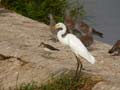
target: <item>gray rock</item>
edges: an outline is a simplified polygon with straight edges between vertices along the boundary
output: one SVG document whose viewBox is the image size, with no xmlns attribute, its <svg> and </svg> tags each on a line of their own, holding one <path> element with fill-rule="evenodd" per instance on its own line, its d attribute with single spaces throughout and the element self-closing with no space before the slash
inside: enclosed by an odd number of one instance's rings
<svg viewBox="0 0 120 90">
<path fill-rule="evenodd" d="M 92 90 L 120 90 L 120 86 L 117 84 L 105 82 L 98 82 L 100 83 L 96 84 Z"/>
</svg>

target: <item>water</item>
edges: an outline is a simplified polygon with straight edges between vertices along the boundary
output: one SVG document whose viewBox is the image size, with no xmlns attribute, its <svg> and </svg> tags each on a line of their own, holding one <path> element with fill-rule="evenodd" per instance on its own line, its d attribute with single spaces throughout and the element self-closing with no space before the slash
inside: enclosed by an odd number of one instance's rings
<svg viewBox="0 0 120 90">
<path fill-rule="evenodd" d="M 104 33 L 104 37 L 103 39 L 97 38 L 98 39 L 107 43 L 112 44 L 118 40 L 120 39 L 120 0 L 84 0 L 85 10 L 87 11 L 87 15 L 90 16 L 89 18 L 92 22 L 91 26 L 92 25 L 97 30 Z"/>
</svg>

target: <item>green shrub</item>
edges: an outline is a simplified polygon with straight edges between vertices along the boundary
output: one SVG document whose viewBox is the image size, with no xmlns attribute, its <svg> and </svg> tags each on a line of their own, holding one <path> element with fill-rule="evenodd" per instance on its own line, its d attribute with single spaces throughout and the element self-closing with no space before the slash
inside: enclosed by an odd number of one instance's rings
<svg viewBox="0 0 120 90">
<path fill-rule="evenodd" d="M 85 13 L 83 5 L 78 4 L 80 3 L 74 2 L 75 3 L 69 4 L 69 0 L 1 0 L 1 4 L 7 8 L 15 11 L 18 13 L 19 13 L 27 17 L 31 18 L 35 20 L 37 20 L 41 22 L 43 22 L 47 24 L 49 23 L 49 19 L 48 17 L 49 13 L 52 13 L 54 17 L 57 22 L 63 21 L 64 13 L 64 12 L 66 8 L 70 9 L 72 15 L 71 16 L 76 18 L 78 14 L 79 16 L 80 14 L 80 18 L 82 19 L 84 18 L 86 13 Z M 77 5 L 73 7 L 72 8 L 72 4 L 73 4 L 76 3 L 77 3 Z"/>
<path fill-rule="evenodd" d="M 51 13 L 55 16 L 55 18 L 57 21 L 60 20 L 58 21 L 62 20 L 63 16 L 63 13 L 65 9 L 66 5 L 66 0 L 3 0 L 1 1 L 2 5 L 3 5 L 7 8 L 13 10 L 14 10 L 19 13 L 25 16 L 32 18 L 32 19 L 47 23 L 49 23 L 48 14 Z"/>
</svg>

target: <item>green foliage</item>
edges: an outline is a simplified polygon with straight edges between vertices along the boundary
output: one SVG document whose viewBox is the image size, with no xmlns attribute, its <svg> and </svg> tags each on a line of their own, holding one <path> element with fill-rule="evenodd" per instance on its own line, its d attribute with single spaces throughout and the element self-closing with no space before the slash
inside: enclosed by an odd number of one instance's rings
<svg viewBox="0 0 120 90">
<path fill-rule="evenodd" d="M 76 19 L 80 18 L 78 19 L 84 19 L 86 14 L 86 13 L 84 9 L 83 5 L 79 6 L 81 7 L 74 7 L 71 11 L 71 15 L 72 17 L 76 17 Z M 78 18 L 78 16 L 79 16 L 79 17 Z"/>
<path fill-rule="evenodd" d="M 56 78 L 53 78 L 50 80 L 45 84 L 41 85 L 36 85 L 38 84 L 34 82 L 26 84 L 22 84 L 19 86 L 17 86 L 13 89 L 12 88 L 8 90 L 78 90 L 78 89 L 83 90 L 91 90 L 94 85 L 98 82 L 102 81 L 102 80 L 101 78 L 97 76 L 93 76 L 86 74 L 81 74 L 81 77 L 79 81 L 73 80 L 73 76 L 70 75 L 72 74 L 63 74 L 58 77 Z"/>
<path fill-rule="evenodd" d="M 55 16 L 55 18 L 57 21 L 60 20 L 58 21 L 62 20 L 63 16 L 63 13 L 65 9 L 66 5 L 66 0 L 3 0 L 1 1 L 2 5 L 3 5 L 7 8 L 13 10 L 14 10 L 19 13 L 25 16 L 29 17 L 33 19 L 47 23 L 49 22 L 48 18 L 48 14 L 51 13 Z"/>
<path fill-rule="evenodd" d="M 24 83 L 19 86 L 17 86 L 14 88 L 9 88 L 9 90 L 40 90 L 40 86 L 39 88 L 35 82 L 32 82 L 27 84 Z"/>
<path fill-rule="evenodd" d="M 82 20 L 85 19 L 86 14 L 83 3 L 83 0 L 67 0 L 67 8 L 70 12 L 70 14 L 73 20 L 77 20 L 78 19 Z"/>
<path fill-rule="evenodd" d="M 75 2 L 78 4 L 74 7 L 71 7 L 71 4 L 67 3 L 70 1 L 68 0 L 1 0 L 1 4 L 7 8 L 12 10 L 16 11 L 16 12 L 28 17 L 33 19 L 36 20 L 43 22 L 47 24 L 49 23 L 49 19 L 48 17 L 49 13 L 52 13 L 56 21 L 63 22 L 64 12 L 66 8 L 70 9 L 72 15 L 70 16 L 77 18 L 78 15 L 80 15 L 80 18 L 83 19 L 85 15 L 85 13 L 83 5 L 79 5 L 79 3 Z"/>
<path fill-rule="evenodd" d="M 77 90 L 77 89 L 80 85 L 81 84 L 82 85 L 81 81 L 83 80 L 78 81 L 78 82 L 73 80 L 69 75 L 62 75 L 61 77 L 57 78 L 53 78 L 52 81 L 53 79 L 52 83 L 50 82 L 49 81 L 46 85 L 42 85 L 41 88 L 41 90 Z M 84 84 L 84 83 L 83 82 L 83 84 Z"/>
</svg>

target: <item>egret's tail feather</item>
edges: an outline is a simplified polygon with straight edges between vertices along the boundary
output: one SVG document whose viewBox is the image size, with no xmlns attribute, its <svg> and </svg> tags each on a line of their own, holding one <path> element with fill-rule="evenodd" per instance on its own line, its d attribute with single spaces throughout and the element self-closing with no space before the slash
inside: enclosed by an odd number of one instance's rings
<svg viewBox="0 0 120 90">
<path fill-rule="evenodd" d="M 89 63 L 94 64 L 95 63 L 95 59 L 88 51 L 88 54 L 84 57 Z"/>
<path fill-rule="evenodd" d="M 95 59 L 91 54 L 90 57 L 89 61 L 92 65 L 93 64 L 95 63 Z"/>
</svg>

